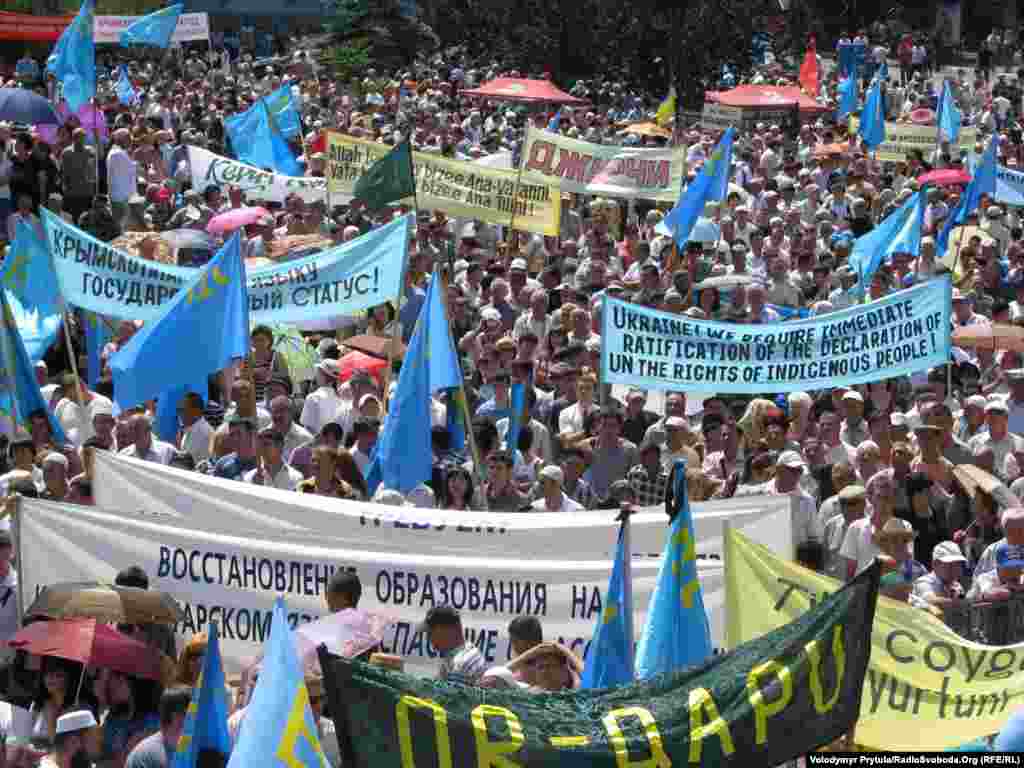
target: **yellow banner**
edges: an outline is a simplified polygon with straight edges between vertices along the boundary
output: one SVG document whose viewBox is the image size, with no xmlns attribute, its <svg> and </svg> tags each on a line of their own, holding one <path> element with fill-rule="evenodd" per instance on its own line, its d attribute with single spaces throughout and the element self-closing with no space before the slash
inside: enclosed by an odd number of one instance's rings
<svg viewBox="0 0 1024 768">
<path fill-rule="evenodd" d="M 912 124 L 886 122 L 885 127 L 886 139 L 877 149 L 877 159 L 884 161 L 901 161 L 909 158 L 913 150 L 920 150 L 926 157 L 936 148 L 938 132 L 937 126 L 920 126 Z M 973 152 L 977 139 L 977 132 L 975 128 L 964 127 L 960 131 L 958 139 L 959 149 Z M 858 118 L 850 118 L 850 129 L 853 134 L 858 130 L 859 122 Z"/>
<path fill-rule="evenodd" d="M 864 685 L 855 741 L 866 747 L 883 750 L 943 750 L 999 731 L 1024 696 L 1024 644 L 1011 646 L 986 646 L 966 641 L 926 611 L 879 596 L 873 627 L 871 658 Z M 726 535 L 727 641 L 729 648 L 756 638 L 805 614 L 823 595 L 836 591 L 840 582 L 779 558 L 769 549 L 730 529 Z"/>
<path fill-rule="evenodd" d="M 517 188 L 517 171 L 492 168 L 478 164 L 447 159 L 436 155 L 414 152 L 413 157 L 419 207 L 423 210 L 440 210 L 453 217 L 473 219 L 530 232 L 554 236 L 560 233 L 561 198 L 558 186 L 523 182 Z M 388 153 L 393 147 L 329 131 L 327 141 L 328 148 L 327 173 L 329 192 L 351 197 L 355 182 L 374 162 Z"/>
</svg>

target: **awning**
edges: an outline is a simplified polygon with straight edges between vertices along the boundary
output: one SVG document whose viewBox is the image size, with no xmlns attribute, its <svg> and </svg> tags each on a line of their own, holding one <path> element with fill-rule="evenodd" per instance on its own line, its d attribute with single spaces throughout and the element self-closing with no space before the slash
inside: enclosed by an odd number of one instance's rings
<svg viewBox="0 0 1024 768">
<path fill-rule="evenodd" d="M 11 12 L 0 11 L 0 41 L 18 41 L 55 42 L 74 18 L 74 14 L 63 16 L 41 16 Z"/>
<path fill-rule="evenodd" d="M 562 104 L 572 106 L 584 106 L 590 102 L 574 97 L 560 90 L 551 81 L 520 78 L 498 78 L 485 83 L 478 88 L 461 90 L 464 96 L 482 97 L 490 99 L 526 103 L 537 103 Z"/>
<path fill-rule="evenodd" d="M 829 109 L 807 95 L 798 86 L 779 86 L 743 85 L 726 92 L 713 92 L 707 94 L 707 99 L 727 106 L 751 109 L 765 110 L 791 108 L 795 103 L 799 105 L 800 111 L 806 113 L 824 113 Z"/>
</svg>

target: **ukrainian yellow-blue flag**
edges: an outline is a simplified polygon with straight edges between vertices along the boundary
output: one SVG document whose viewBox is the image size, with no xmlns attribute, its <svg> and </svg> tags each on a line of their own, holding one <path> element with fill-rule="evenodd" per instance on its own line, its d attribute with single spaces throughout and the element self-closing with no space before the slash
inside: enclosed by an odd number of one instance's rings
<svg viewBox="0 0 1024 768">
<path fill-rule="evenodd" d="M 274 607 L 270 637 L 265 647 L 261 673 L 246 713 L 236 745 L 227 768 L 330 768 L 319 742 L 317 724 L 314 720 L 301 666 L 295 649 L 283 599 L 278 597 Z"/>
<path fill-rule="evenodd" d="M 697 572 L 696 542 L 685 474 L 686 461 L 676 460 L 673 485 L 675 512 L 662 558 L 655 589 L 650 598 L 645 625 L 636 653 L 636 677 L 641 680 L 705 662 L 712 654 L 710 629 Z"/>
<path fill-rule="evenodd" d="M 194 387 L 212 374 L 229 367 L 234 360 L 248 356 L 250 344 L 249 302 L 244 264 L 241 256 L 240 235 L 236 232 L 192 281 L 181 288 L 157 320 L 147 323 L 110 361 L 116 403 L 124 410 L 181 387 Z"/>
<path fill-rule="evenodd" d="M 675 117 L 677 102 L 676 92 L 674 86 L 671 86 L 667 96 L 659 106 L 655 119 L 657 125 L 664 127 Z"/>
<path fill-rule="evenodd" d="M 603 604 L 603 608 L 587 651 L 581 685 L 582 689 L 600 689 L 632 683 L 634 679 L 634 636 L 631 569 L 631 550 L 629 540 L 629 516 L 624 512 L 619 533 L 615 561 Z"/>
<path fill-rule="evenodd" d="M 222 754 L 226 759 L 231 751 L 231 742 L 227 723 L 229 711 L 225 678 L 220 654 L 217 624 L 210 623 L 208 643 L 201 673 L 192 691 L 192 697 L 174 756 L 171 768 L 195 768 L 201 751 L 212 751 Z"/>
</svg>

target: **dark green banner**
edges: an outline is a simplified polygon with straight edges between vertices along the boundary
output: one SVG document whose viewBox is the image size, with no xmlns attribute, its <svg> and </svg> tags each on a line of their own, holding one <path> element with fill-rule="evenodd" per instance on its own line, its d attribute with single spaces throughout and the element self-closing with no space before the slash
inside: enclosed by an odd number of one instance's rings
<svg viewBox="0 0 1024 768">
<path fill-rule="evenodd" d="M 514 766 L 667 768 L 672 765 L 773 766 L 832 742 L 850 729 L 859 715 L 879 579 L 877 565 L 790 624 L 698 667 L 643 683 L 606 690 L 551 694 L 485 689 L 412 677 L 322 653 L 321 660 L 345 768 L 510 768 Z"/>
</svg>

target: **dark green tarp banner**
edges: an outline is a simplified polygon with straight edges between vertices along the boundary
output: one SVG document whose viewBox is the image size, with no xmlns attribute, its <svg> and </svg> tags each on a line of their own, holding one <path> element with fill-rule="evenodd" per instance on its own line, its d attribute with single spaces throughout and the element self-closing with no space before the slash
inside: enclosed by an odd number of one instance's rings
<svg viewBox="0 0 1024 768">
<path fill-rule="evenodd" d="M 878 567 L 874 566 L 796 621 L 698 667 L 642 683 L 607 690 L 552 694 L 487 689 L 415 678 L 321 653 L 325 682 L 346 768 L 510 768 L 517 766 L 648 768 L 694 764 L 732 766 L 773 766 L 836 740 L 856 722 L 871 645 L 870 638 L 878 587 Z"/>
</svg>

